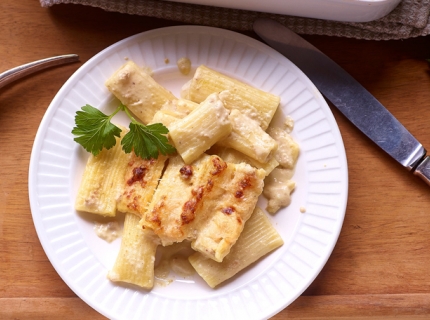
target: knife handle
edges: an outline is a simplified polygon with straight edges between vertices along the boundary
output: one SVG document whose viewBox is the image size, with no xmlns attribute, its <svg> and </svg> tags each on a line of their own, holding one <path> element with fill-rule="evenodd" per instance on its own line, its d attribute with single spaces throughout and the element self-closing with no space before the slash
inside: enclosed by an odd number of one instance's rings
<svg viewBox="0 0 430 320">
<path fill-rule="evenodd" d="M 414 174 L 420 177 L 429 185 L 430 185 L 430 156 L 426 156 L 419 164 L 416 168 L 414 172 Z"/>
<path fill-rule="evenodd" d="M 79 61 L 79 56 L 75 54 L 69 54 L 65 55 L 57 56 L 39 60 L 22 65 L 6 71 L 0 74 L 0 88 L 7 85 L 12 82 L 30 74 L 44 69 L 50 67 L 78 61 Z"/>
</svg>

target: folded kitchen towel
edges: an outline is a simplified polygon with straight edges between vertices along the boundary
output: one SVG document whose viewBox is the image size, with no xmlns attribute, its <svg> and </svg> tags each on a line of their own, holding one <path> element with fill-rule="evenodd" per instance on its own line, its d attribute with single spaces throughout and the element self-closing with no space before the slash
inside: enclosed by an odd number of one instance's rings
<svg viewBox="0 0 430 320">
<path fill-rule="evenodd" d="M 40 0 L 42 6 L 47 7 L 63 3 L 79 4 L 102 8 L 107 11 L 117 12 L 161 18 L 186 23 L 218 27 L 240 31 L 252 30 L 252 24 L 255 19 L 261 17 L 267 17 L 277 20 L 299 34 L 312 34 L 345 37 L 372 40 L 386 40 L 411 38 L 430 34 L 430 0 L 402 0 L 396 8 L 386 16 L 374 21 L 363 23 L 340 22 L 282 15 L 250 11 L 181 3 L 156 0 L 129 0 L 125 1 L 111 0 Z"/>
</svg>

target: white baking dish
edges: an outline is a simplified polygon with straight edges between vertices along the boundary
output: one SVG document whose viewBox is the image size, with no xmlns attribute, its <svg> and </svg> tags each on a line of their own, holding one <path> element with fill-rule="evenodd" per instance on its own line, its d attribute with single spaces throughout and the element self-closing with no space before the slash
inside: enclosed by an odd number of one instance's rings
<svg viewBox="0 0 430 320">
<path fill-rule="evenodd" d="M 312 18 L 350 22 L 366 22 L 378 19 L 386 15 L 390 12 L 398 5 L 401 0 L 262 0 L 182 0 L 171 0 L 171 1 L 205 5 L 248 10 Z"/>
</svg>

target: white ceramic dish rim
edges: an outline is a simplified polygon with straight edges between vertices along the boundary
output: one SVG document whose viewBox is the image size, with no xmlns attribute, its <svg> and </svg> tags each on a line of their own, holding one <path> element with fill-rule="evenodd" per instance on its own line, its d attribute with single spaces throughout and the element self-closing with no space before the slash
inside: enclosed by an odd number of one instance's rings
<svg viewBox="0 0 430 320">
<path fill-rule="evenodd" d="M 369 22 L 383 17 L 388 14 L 399 4 L 401 0 L 346 0 L 348 1 L 339 0 L 267 0 L 263 2 L 256 0 L 241 0 L 237 1 L 221 0 L 169 0 L 169 1 L 228 8 L 270 13 L 294 16 L 343 22 Z"/>
</svg>

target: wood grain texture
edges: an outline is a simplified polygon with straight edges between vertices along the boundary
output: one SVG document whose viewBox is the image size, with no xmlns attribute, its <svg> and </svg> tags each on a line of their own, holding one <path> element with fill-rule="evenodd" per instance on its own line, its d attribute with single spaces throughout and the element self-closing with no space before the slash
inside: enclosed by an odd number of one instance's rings
<svg viewBox="0 0 430 320">
<path fill-rule="evenodd" d="M 104 48 L 128 36 L 150 29 L 179 24 L 175 22 L 108 12 L 99 9 L 74 5 L 59 5 L 49 9 L 41 8 L 37 0 L 1 0 L 0 5 L 0 71 L 28 62 L 51 56 L 68 53 L 80 54 L 81 62 L 45 70 L 24 78 L 0 90 L 0 132 L 2 139 L 0 146 L 0 319 L 96 319 L 103 318 L 75 295 L 53 269 L 41 246 L 33 225 L 28 198 L 28 168 L 33 140 L 44 113 L 50 102 L 67 79 L 87 60 Z M 341 131 L 347 154 L 349 170 L 349 200 L 342 232 L 331 257 L 319 276 L 295 302 L 277 315 L 273 319 L 426 319 L 430 317 L 430 231 L 430 189 L 420 179 L 409 174 L 352 126 L 340 113 L 332 109 Z M 359 81 L 397 117 L 424 145 L 430 148 L 430 69 L 425 59 L 430 57 L 430 36 L 400 41 L 369 41 L 320 36 L 306 36 L 307 39 L 337 62 Z"/>
</svg>

